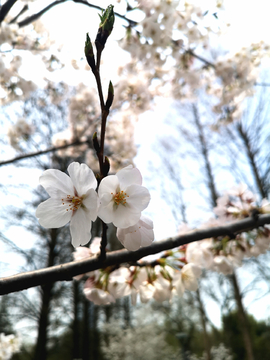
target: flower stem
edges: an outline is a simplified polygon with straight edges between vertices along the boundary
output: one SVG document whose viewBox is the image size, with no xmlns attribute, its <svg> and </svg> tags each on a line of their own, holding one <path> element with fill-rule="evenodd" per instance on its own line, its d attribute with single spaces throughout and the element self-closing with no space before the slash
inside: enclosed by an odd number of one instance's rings
<svg viewBox="0 0 270 360">
<path fill-rule="evenodd" d="M 102 220 L 102 237 L 100 247 L 100 251 L 99 260 L 103 261 L 106 260 L 106 255 L 107 237 L 107 231 L 108 227 Z"/>
</svg>

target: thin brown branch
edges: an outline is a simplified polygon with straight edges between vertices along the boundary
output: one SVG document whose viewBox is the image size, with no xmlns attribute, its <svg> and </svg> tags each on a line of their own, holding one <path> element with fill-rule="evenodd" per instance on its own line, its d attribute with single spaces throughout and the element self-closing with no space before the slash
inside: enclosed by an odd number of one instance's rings
<svg viewBox="0 0 270 360">
<path fill-rule="evenodd" d="M 202 62 L 204 62 L 206 65 L 215 69 L 215 65 L 202 57 L 193 52 L 193 50 L 189 49 L 184 51 L 186 52 L 186 53 L 191 55 L 196 58 Z"/>
<path fill-rule="evenodd" d="M 37 13 L 32 15 L 33 16 L 28 17 L 25 19 L 19 22 L 18 21 L 18 26 L 21 27 L 23 27 L 29 24 L 30 24 L 40 18 L 42 15 L 55 6 L 67 1 L 68 0 L 58 0 L 56 1 L 55 1 Z"/>
<path fill-rule="evenodd" d="M 4 3 L 6 4 L 3 4 L 0 8 L 0 25 L 1 23 L 5 18 L 8 13 L 12 7 L 16 2 L 18 0 L 9 0 Z"/>
<path fill-rule="evenodd" d="M 45 154 L 51 152 L 64 149 L 69 147 L 82 145 L 84 144 L 88 144 L 91 148 L 92 146 L 92 142 L 88 139 L 84 141 L 75 140 L 74 142 L 59 146 L 47 148 L 47 149 L 31 153 L 21 155 L 8 160 L 2 161 L 0 162 L 0 166 L 1 166 L 13 163 L 17 161 Z"/>
<path fill-rule="evenodd" d="M 23 27 L 37 20 L 38 19 L 45 13 L 55 6 L 67 1 L 68 0 L 57 0 L 52 3 L 37 13 L 32 15 L 33 16 L 28 17 L 20 22 L 18 24 L 19 27 Z M 84 0 L 73 0 L 73 2 L 82 4 L 95 9 L 99 10 L 103 10 L 105 9 L 101 7 L 96 5 L 91 4 Z M 134 21 L 125 17 L 125 16 L 118 13 L 115 13 L 116 16 L 128 22 L 130 26 L 134 26 L 138 24 Z"/>
<path fill-rule="evenodd" d="M 11 24 L 16 23 L 16 22 L 21 15 L 26 12 L 29 8 L 27 4 L 21 9 L 21 11 L 8 23 Z"/>
<path fill-rule="evenodd" d="M 145 247 L 133 252 L 125 250 L 116 251 L 107 254 L 106 260 L 102 261 L 97 257 L 85 260 L 75 261 L 52 267 L 24 273 L 18 274 L 0 279 L 0 295 L 6 294 L 57 281 L 70 281 L 74 276 L 110 266 L 123 263 L 133 263 L 145 256 L 158 253 L 167 250 L 175 248 L 185 244 L 204 239 L 213 237 L 224 236 L 228 234 L 234 234 L 250 230 L 270 223 L 270 215 L 260 215 L 257 219 L 251 218 L 247 218 L 243 220 L 223 226 L 199 230 L 183 235 L 174 237 L 154 243 L 150 247 Z"/>
</svg>

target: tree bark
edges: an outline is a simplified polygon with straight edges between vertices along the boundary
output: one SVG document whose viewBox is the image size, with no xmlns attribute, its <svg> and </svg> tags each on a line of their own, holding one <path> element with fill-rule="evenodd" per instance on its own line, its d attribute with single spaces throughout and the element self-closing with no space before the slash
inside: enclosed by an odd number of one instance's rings
<svg viewBox="0 0 270 360">
<path fill-rule="evenodd" d="M 209 336 L 206 328 L 207 320 L 205 311 L 204 306 L 201 299 L 199 288 L 196 292 L 198 303 L 199 304 L 200 318 L 203 330 L 204 344 L 206 356 L 206 360 L 211 360 L 211 344 Z"/>
<path fill-rule="evenodd" d="M 46 360 L 47 356 L 47 331 L 49 324 L 50 307 L 50 303 L 52 298 L 52 292 L 54 284 L 55 283 L 51 282 L 41 286 L 41 306 L 39 318 L 38 329 L 38 335 L 35 350 L 34 356 L 34 360 Z M 47 267 L 50 267 L 54 265 L 56 255 L 55 248 L 57 241 L 57 229 L 51 229 L 50 232 L 49 253 L 48 254 Z"/>
<path fill-rule="evenodd" d="M 240 123 L 237 127 L 238 132 L 244 144 L 246 151 L 247 156 L 251 167 L 256 184 L 259 191 L 262 197 L 263 198 L 267 198 L 267 192 L 265 191 L 265 187 L 262 179 L 259 174 L 259 171 L 256 164 L 255 159 L 255 153 L 252 149 L 252 148 L 248 134 L 243 128 L 241 124 Z"/>
<path fill-rule="evenodd" d="M 235 299 L 237 304 L 239 321 L 240 327 L 242 333 L 244 345 L 246 350 L 247 360 L 254 360 L 252 341 L 250 333 L 250 330 L 248 320 L 243 306 L 242 297 L 238 284 L 237 278 L 235 273 L 234 272 L 231 276 L 230 274 L 231 281 L 233 286 Z"/>
<path fill-rule="evenodd" d="M 212 169 L 209 159 L 209 153 L 203 130 L 202 124 L 200 122 L 199 113 L 198 115 L 198 110 L 195 104 L 192 104 L 193 111 L 195 123 L 198 131 L 199 141 L 201 146 L 201 150 L 205 165 L 205 169 L 207 177 L 207 184 L 211 195 L 210 200 L 211 198 L 212 206 L 215 207 L 216 205 L 216 201 L 218 197 L 218 194 L 215 185 Z"/>
<path fill-rule="evenodd" d="M 80 343 L 79 322 L 79 282 L 74 280 L 73 281 L 73 322 L 72 331 L 73 343 L 72 358 L 75 359 L 79 359 L 80 357 Z"/>
</svg>

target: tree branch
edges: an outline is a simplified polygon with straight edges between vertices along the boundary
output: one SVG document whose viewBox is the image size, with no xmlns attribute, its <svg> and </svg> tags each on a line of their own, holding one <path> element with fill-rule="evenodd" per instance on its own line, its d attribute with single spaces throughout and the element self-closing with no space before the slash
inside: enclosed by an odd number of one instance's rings
<svg viewBox="0 0 270 360">
<path fill-rule="evenodd" d="M 89 139 L 88 139 L 84 141 L 77 140 L 71 143 L 55 147 L 51 147 L 45 150 L 43 150 L 35 152 L 22 155 L 15 157 L 15 158 L 3 161 L 0 162 L 0 166 L 6 165 L 24 159 L 41 155 L 63 149 L 73 146 L 77 146 L 85 144 L 88 144 L 92 149 L 92 141 Z"/>
<path fill-rule="evenodd" d="M 0 7 L 0 25 L 1 23 L 5 18 L 8 13 L 12 7 L 16 2 L 18 0 L 9 0 L 5 2 L 5 4 Z"/>
<path fill-rule="evenodd" d="M 35 21 L 42 16 L 42 15 L 55 6 L 67 1 L 68 0 L 57 0 L 52 3 L 37 13 L 23 20 L 18 23 L 18 26 L 21 27 L 25 26 Z M 91 4 L 84 0 L 73 0 L 73 2 L 82 4 L 95 9 L 99 10 L 103 10 L 105 9 L 101 7 L 96 5 Z M 123 19 L 127 21 L 128 22 L 130 26 L 134 26 L 138 24 L 136 22 L 125 17 L 125 16 L 115 12 L 114 14 L 118 17 Z"/>
<path fill-rule="evenodd" d="M 75 261 L 52 267 L 18 274 L 0 279 L 0 295 L 6 294 L 57 281 L 70 281 L 74 276 L 110 266 L 123 263 L 135 262 L 145 256 L 154 254 L 196 241 L 208 238 L 228 235 L 233 233 L 234 234 L 250 230 L 270 223 L 270 214 L 265 215 L 260 215 L 257 219 L 251 218 L 247 218 L 243 220 L 223 226 L 199 230 L 183 235 L 170 238 L 166 240 L 155 242 L 151 246 L 142 248 L 134 252 L 123 250 L 108 253 L 105 261 L 101 260 L 97 257 L 85 260 Z"/>
<path fill-rule="evenodd" d="M 25 19 L 19 22 L 18 21 L 18 26 L 21 27 L 25 26 L 35 21 L 39 18 L 45 13 L 52 8 L 57 5 L 67 1 L 68 0 L 57 0 L 46 7 L 42 10 L 37 13 L 32 15 L 33 16 L 28 17 Z"/>
</svg>

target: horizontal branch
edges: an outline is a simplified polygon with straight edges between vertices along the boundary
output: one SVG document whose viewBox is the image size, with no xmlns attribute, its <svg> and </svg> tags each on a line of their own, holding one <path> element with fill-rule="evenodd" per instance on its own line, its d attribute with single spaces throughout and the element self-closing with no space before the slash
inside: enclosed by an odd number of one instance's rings
<svg viewBox="0 0 270 360">
<path fill-rule="evenodd" d="M 84 144 L 88 144 L 91 149 L 92 147 L 92 140 L 88 139 L 83 141 L 78 140 L 74 141 L 74 142 L 59 146 L 51 147 L 44 150 L 42 150 L 35 152 L 21 155 L 8 160 L 2 161 L 0 161 L 0 166 L 1 166 L 13 163 L 17 161 L 32 157 L 33 157 L 60 150 L 64 149 L 69 147 L 82 145 Z"/>
<path fill-rule="evenodd" d="M 37 20 L 38 19 L 45 13 L 55 6 L 67 1 L 68 0 L 58 0 L 53 2 L 37 13 L 32 15 L 21 21 L 18 24 L 19 27 L 23 27 Z M 73 0 L 73 2 L 82 4 L 95 9 L 100 10 L 100 11 L 105 9 L 99 6 L 95 5 L 94 5 L 85 0 Z M 135 26 L 137 23 L 134 21 L 125 17 L 125 16 L 120 14 L 116 12 L 114 12 L 115 16 L 116 16 L 125 20 L 129 23 L 130 26 Z"/>
<path fill-rule="evenodd" d="M 102 268 L 123 263 L 133 263 L 146 256 L 154 254 L 196 241 L 208 238 L 234 234 L 250 230 L 270 223 L 270 214 L 265 215 L 260 215 L 257 219 L 253 218 L 249 218 L 223 226 L 199 230 L 182 235 L 173 237 L 166 240 L 154 242 L 151 246 L 143 248 L 133 252 L 125 250 L 116 251 L 107 254 L 106 260 L 102 261 L 97 257 L 85 260 L 75 261 L 47 268 L 18 274 L 0 279 L 0 295 L 6 294 L 22 290 L 52 282 L 61 281 L 70 281 L 74 276 Z"/>
</svg>

